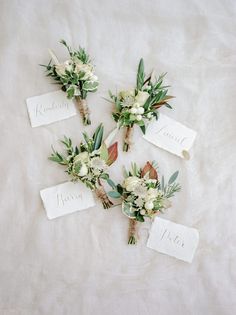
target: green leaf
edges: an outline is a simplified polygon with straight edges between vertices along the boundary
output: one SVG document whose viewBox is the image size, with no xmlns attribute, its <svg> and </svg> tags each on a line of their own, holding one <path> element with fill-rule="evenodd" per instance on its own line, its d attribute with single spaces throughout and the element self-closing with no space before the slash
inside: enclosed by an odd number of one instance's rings
<svg viewBox="0 0 236 315">
<path fill-rule="evenodd" d="M 170 104 L 166 103 L 164 104 L 167 108 L 172 109 L 172 106 Z"/>
<path fill-rule="evenodd" d="M 103 136 L 103 126 L 101 123 L 97 128 L 93 136 L 94 144 L 94 150 L 96 150 L 100 148 L 102 142 Z"/>
<path fill-rule="evenodd" d="M 117 190 L 122 196 L 123 192 L 123 188 L 119 183 L 117 186 Z"/>
<path fill-rule="evenodd" d="M 54 155 L 52 157 L 51 155 L 48 159 L 55 162 L 60 163 L 61 161 L 61 160 L 58 156 Z"/>
<path fill-rule="evenodd" d="M 180 171 L 176 171 L 170 178 L 168 182 L 168 185 L 170 185 L 177 179 L 179 172 Z"/>
<path fill-rule="evenodd" d="M 74 87 L 72 86 L 70 86 L 66 91 L 68 99 L 72 99 L 74 95 L 75 91 Z"/>
<path fill-rule="evenodd" d="M 164 176 L 162 176 L 161 185 L 161 189 L 164 190 L 165 185 Z"/>
<path fill-rule="evenodd" d="M 144 217 L 139 213 L 141 212 L 137 212 L 136 217 L 135 217 L 137 221 L 142 222 L 146 221 L 144 219 Z"/>
<path fill-rule="evenodd" d="M 136 218 L 135 214 L 134 213 L 131 209 L 132 209 L 131 205 L 125 202 L 122 202 L 122 212 L 127 216 L 130 218 Z"/>
<path fill-rule="evenodd" d="M 103 173 L 100 175 L 100 179 L 101 178 L 107 181 L 109 179 L 109 175 L 105 173 Z"/>
<path fill-rule="evenodd" d="M 145 125 L 141 125 L 143 126 L 140 126 L 141 131 L 142 129 L 143 134 L 145 134 L 146 130 L 146 126 Z"/>
<path fill-rule="evenodd" d="M 100 148 L 100 155 L 101 159 L 103 159 L 106 163 L 108 159 L 108 151 L 107 147 L 104 142 L 103 142 Z"/>
<path fill-rule="evenodd" d="M 74 166 L 74 171 L 77 173 L 79 173 L 82 165 L 81 163 L 76 163 Z"/>
<path fill-rule="evenodd" d="M 96 90 L 98 86 L 98 82 L 96 81 L 85 81 L 83 85 L 83 90 L 88 91 L 94 91 Z"/>
<path fill-rule="evenodd" d="M 142 58 L 141 59 L 139 63 L 137 77 L 137 90 L 141 90 L 144 83 L 144 76 L 145 78 L 144 69 L 144 62 Z"/>
<path fill-rule="evenodd" d="M 116 191 L 111 191 L 107 193 L 109 194 L 108 195 L 113 198 L 119 198 L 122 196 Z"/>
<path fill-rule="evenodd" d="M 110 179 L 108 177 L 107 182 L 110 186 L 111 187 L 114 189 L 116 188 L 116 186 L 114 182 Z"/>
</svg>

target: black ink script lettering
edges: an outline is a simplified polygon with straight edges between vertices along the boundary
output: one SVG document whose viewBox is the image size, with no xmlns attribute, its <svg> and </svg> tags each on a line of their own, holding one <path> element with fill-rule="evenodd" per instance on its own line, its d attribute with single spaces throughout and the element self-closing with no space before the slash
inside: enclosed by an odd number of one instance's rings
<svg viewBox="0 0 236 315">
<path fill-rule="evenodd" d="M 161 135 L 166 137 L 174 142 L 179 143 L 177 144 L 183 145 L 184 141 L 188 138 L 186 137 L 176 136 L 175 134 L 168 129 L 168 125 L 166 125 L 164 126 L 157 131 L 156 134 L 161 134 Z"/>
<path fill-rule="evenodd" d="M 37 104 L 35 108 L 35 115 L 36 117 L 40 116 L 44 116 L 46 114 L 51 111 L 54 111 L 63 109 L 68 110 L 69 108 L 69 104 L 67 103 L 57 103 L 53 102 L 49 105 Z"/>
<path fill-rule="evenodd" d="M 165 229 L 161 235 L 160 240 L 163 241 L 168 241 L 174 245 L 181 247 L 184 247 L 184 242 L 179 235 L 176 235 L 176 234 L 172 232 L 167 229 Z"/>
<path fill-rule="evenodd" d="M 62 194 L 57 194 L 57 203 L 58 207 L 63 207 L 70 202 L 75 200 L 79 200 L 82 201 L 82 195 L 80 194 L 66 194 L 60 193 Z"/>
</svg>

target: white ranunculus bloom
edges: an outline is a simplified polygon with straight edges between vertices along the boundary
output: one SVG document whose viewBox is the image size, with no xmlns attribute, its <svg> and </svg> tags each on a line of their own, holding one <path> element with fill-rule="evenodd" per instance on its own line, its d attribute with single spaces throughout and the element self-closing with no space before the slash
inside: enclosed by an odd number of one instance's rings
<svg viewBox="0 0 236 315">
<path fill-rule="evenodd" d="M 84 74 L 82 78 L 84 80 L 86 80 L 93 76 L 92 70 L 92 66 L 88 64 L 84 64 L 81 62 L 82 63 L 78 63 L 80 62 L 76 63 L 75 71 L 79 74 L 79 73 L 83 72 Z"/>
<path fill-rule="evenodd" d="M 82 164 L 82 165 L 78 174 L 78 175 L 82 177 L 88 174 L 88 169 L 86 165 L 84 164 Z"/>
<path fill-rule="evenodd" d="M 137 107 L 137 114 L 141 114 L 141 116 L 144 112 L 144 108 L 143 107 L 139 107 L 138 109 Z"/>
<path fill-rule="evenodd" d="M 145 209 L 148 210 L 152 210 L 154 206 L 153 202 L 151 201 L 149 201 L 145 203 Z"/>
<path fill-rule="evenodd" d="M 137 109 L 134 107 L 132 107 L 130 111 L 132 114 L 136 114 L 137 113 Z"/>
<path fill-rule="evenodd" d="M 86 152 L 82 152 L 77 155 L 74 159 L 74 163 L 80 162 L 83 163 L 87 162 L 89 158 L 89 156 L 88 152 L 84 151 Z"/>
<path fill-rule="evenodd" d="M 55 66 L 55 69 L 58 75 L 61 76 L 65 75 L 65 71 L 68 70 L 66 71 L 71 71 L 73 67 L 72 66 L 72 62 L 71 60 L 67 60 L 63 63 L 59 64 Z"/>
<path fill-rule="evenodd" d="M 139 103 L 140 105 L 144 105 L 144 104 L 149 96 L 149 93 L 147 92 L 142 91 L 138 91 L 138 93 L 135 97 L 135 101 Z"/>
<path fill-rule="evenodd" d="M 135 176 L 131 176 L 127 178 L 126 178 L 123 185 L 126 189 L 128 191 L 133 191 L 134 189 L 140 182 L 141 181 L 140 178 L 139 178 Z"/>
<path fill-rule="evenodd" d="M 142 119 L 142 115 L 137 115 L 136 118 L 137 121 L 141 121 Z"/>
<path fill-rule="evenodd" d="M 143 208 L 140 212 L 141 215 L 145 215 L 146 213 L 146 212 Z"/>
<path fill-rule="evenodd" d="M 131 89 L 129 90 L 120 91 L 119 93 L 119 97 L 125 99 L 123 98 L 130 97 L 134 97 L 135 95 L 135 90 L 133 89 Z"/>
<path fill-rule="evenodd" d="M 59 76 L 61 76 L 65 75 L 66 66 L 63 64 L 58 64 L 60 65 L 56 65 L 55 68 L 56 71 Z"/>
</svg>

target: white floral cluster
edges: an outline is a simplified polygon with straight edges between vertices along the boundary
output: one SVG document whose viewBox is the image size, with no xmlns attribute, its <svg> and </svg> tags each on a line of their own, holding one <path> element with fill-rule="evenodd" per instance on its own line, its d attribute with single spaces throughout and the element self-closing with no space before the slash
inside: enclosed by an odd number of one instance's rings
<svg viewBox="0 0 236 315">
<path fill-rule="evenodd" d="M 89 181 L 94 180 L 99 177 L 100 177 L 101 174 L 105 172 L 108 166 L 107 167 L 106 161 L 101 158 L 99 154 L 99 150 L 96 150 L 91 153 L 88 153 L 87 151 L 79 153 L 79 154 L 74 157 L 73 164 L 73 172 L 76 176 L 80 177 L 80 179 L 84 181 L 87 180 Z"/>
<path fill-rule="evenodd" d="M 131 90 L 122 91 L 119 93 L 119 97 L 121 101 L 121 104 L 123 108 L 123 111 L 128 111 L 131 115 L 131 120 L 136 121 L 140 121 L 144 118 L 146 118 L 150 119 L 153 117 L 152 112 L 145 113 L 144 105 L 147 100 L 149 96 L 149 93 L 145 91 L 138 91 L 137 95 L 135 95 L 135 90 L 133 89 L 129 89 Z"/>
<path fill-rule="evenodd" d="M 146 216 L 144 215 L 151 216 L 156 212 L 164 208 L 168 208 L 171 206 L 171 202 L 165 197 L 163 191 L 159 189 L 158 180 L 152 179 L 140 178 L 136 176 L 128 176 L 124 181 L 122 187 L 127 191 L 127 196 L 124 201 L 131 204 L 132 211 L 139 211 L 141 215 Z"/>
<path fill-rule="evenodd" d="M 80 80 L 88 80 L 92 82 L 96 82 L 98 81 L 98 77 L 94 74 L 94 68 L 92 64 L 84 64 L 82 61 L 75 57 L 72 57 L 72 59 L 67 60 L 64 62 L 56 65 L 55 68 L 56 71 L 59 76 L 64 76 L 68 74 L 66 72 L 72 73 L 72 72 L 77 74 L 80 78 Z"/>
</svg>

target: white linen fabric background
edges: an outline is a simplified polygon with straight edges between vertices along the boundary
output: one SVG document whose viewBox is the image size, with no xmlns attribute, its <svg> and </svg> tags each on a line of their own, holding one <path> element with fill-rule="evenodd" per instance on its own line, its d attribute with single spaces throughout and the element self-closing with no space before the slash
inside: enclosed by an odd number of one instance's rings
<svg viewBox="0 0 236 315">
<path fill-rule="evenodd" d="M 236 313 L 236 250 L 236 219 L 234 186 L 236 153 L 235 149 L 236 79 L 236 1 L 186 1 L 182 0 L 144 1 L 91 1 L 14 1 L 0 0 L 1 29 L 0 33 L 1 123 L 0 143 L 1 147 L 0 250 L 0 315 L 76 314 L 117 315 L 124 314 L 137 315 L 206 314 L 223 315 Z M 105 123 L 106 135 L 115 125 L 111 118 L 111 105 L 102 98 L 107 96 L 107 90 L 120 90 L 134 85 L 137 67 L 140 57 L 144 57 L 147 74 L 154 67 L 158 73 L 167 72 L 166 82 L 172 86 L 170 92 L 177 97 L 171 102 L 175 110 L 161 109 L 162 112 L 196 130 L 198 135 L 189 161 L 185 161 L 151 145 L 142 138 L 140 130 L 135 131 L 135 146 L 130 153 L 124 155 L 120 149 L 119 161 L 112 166 L 111 175 L 115 180 L 121 180 L 121 166 L 134 160 L 142 164 L 148 159 L 159 162 L 159 172 L 168 176 L 179 168 L 182 191 L 174 198 L 172 207 L 161 217 L 198 229 L 200 233 L 200 243 L 192 264 L 188 264 L 150 250 L 146 246 L 150 222 L 139 226 L 140 239 L 137 246 L 127 246 L 128 219 L 121 213 L 119 206 L 106 212 L 99 204 L 94 208 L 49 221 L 46 216 L 39 194 L 40 189 L 55 185 L 68 179 L 61 167 L 47 160 L 51 144 L 57 145 L 58 140 L 64 133 L 79 143 L 83 127 L 79 116 L 49 125 L 33 129 L 30 125 L 25 102 L 27 97 L 41 94 L 58 89 L 45 75 L 43 69 L 37 64 L 49 62 L 48 46 L 56 51 L 61 60 L 66 59 L 66 51 L 58 42 L 62 37 L 75 48 L 80 45 L 87 48 L 93 57 L 101 84 L 97 93 L 88 96 L 88 101 L 91 109 L 93 125 L 85 129 L 91 133 L 101 120 Z"/>
</svg>

